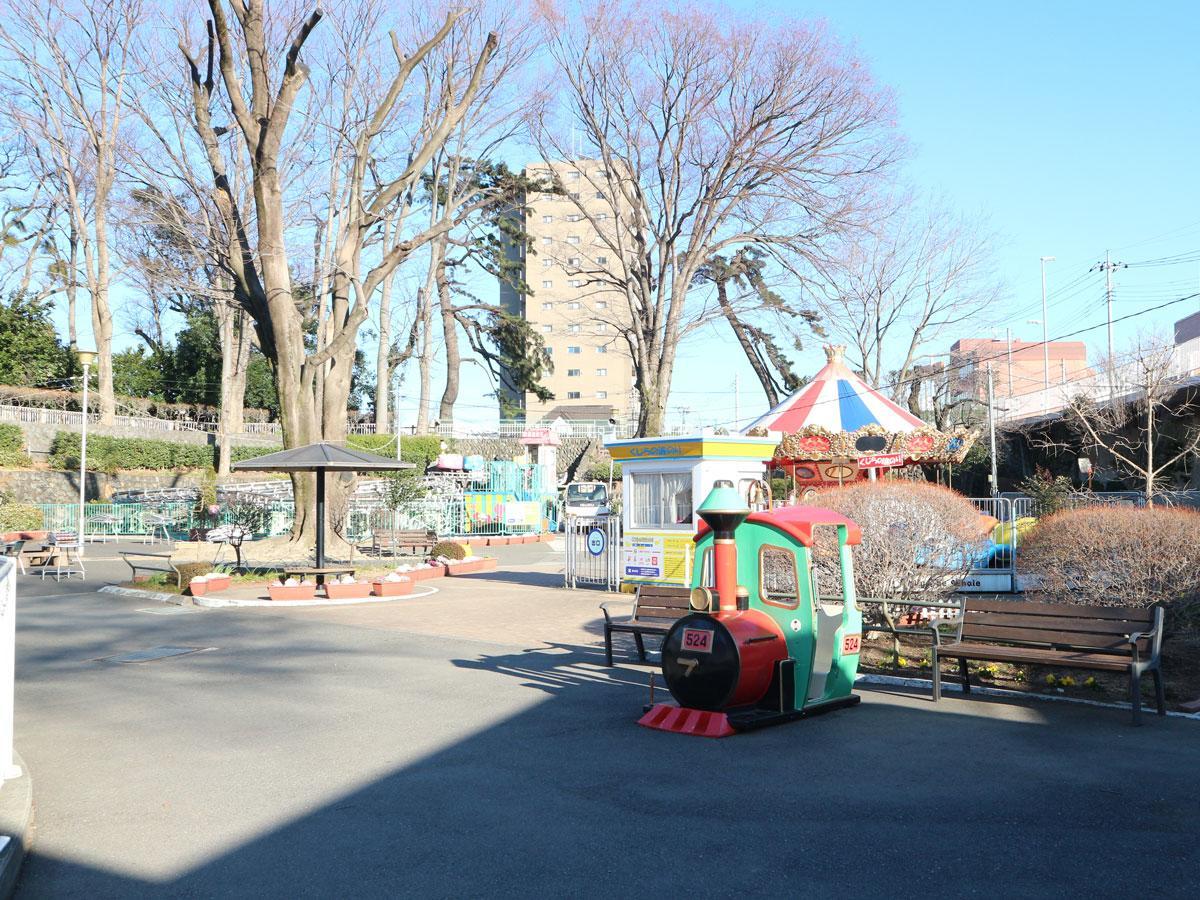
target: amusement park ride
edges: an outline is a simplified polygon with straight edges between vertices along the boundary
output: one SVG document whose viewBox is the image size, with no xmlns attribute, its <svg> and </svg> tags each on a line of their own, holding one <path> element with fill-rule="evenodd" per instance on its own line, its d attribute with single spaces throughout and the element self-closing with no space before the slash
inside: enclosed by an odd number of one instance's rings
<svg viewBox="0 0 1200 900">
<path fill-rule="evenodd" d="M 855 523 L 825 508 L 789 507 L 752 513 L 730 481 L 719 481 L 697 511 L 704 524 L 695 536 L 691 612 L 672 625 L 662 646 L 662 675 L 678 705 L 653 703 L 638 724 L 666 731 L 716 738 L 855 704 L 860 700 L 852 691 L 859 658 L 862 618 L 855 602 L 851 546 L 860 542 L 861 532 Z M 814 566 L 814 533 L 818 529 L 835 530 L 837 554 Z M 819 581 L 824 571 L 840 570 L 837 593 L 820 594 Z"/>
</svg>

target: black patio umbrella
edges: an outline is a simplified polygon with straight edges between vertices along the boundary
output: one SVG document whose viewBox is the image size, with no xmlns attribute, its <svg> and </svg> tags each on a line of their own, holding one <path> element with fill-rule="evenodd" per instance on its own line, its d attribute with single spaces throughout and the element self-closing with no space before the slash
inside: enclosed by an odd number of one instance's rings
<svg viewBox="0 0 1200 900">
<path fill-rule="evenodd" d="M 325 508 L 325 475 L 327 471 L 350 472 L 401 470 L 415 468 L 413 464 L 367 452 L 321 442 L 292 449 L 288 449 L 236 463 L 231 467 L 236 470 L 289 472 L 310 471 L 316 472 L 316 512 L 317 520 L 316 543 L 316 568 L 324 568 Z"/>
</svg>

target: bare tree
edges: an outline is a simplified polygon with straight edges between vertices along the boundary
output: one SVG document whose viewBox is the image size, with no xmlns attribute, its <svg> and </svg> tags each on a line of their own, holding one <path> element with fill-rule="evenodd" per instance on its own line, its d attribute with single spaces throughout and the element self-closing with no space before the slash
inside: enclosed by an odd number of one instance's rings
<svg viewBox="0 0 1200 900">
<path fill-rule="evenodd" d="M 1192 424 L 1200 408 L 1200 397 L 1195 390 L 1181 386 L 1180 368 L 1175 365 L 1174 348 L 1168 341 L 1142 336 L 1122 359 L 1100 367 L 1105 372 L 1112 372 L 1119 387 L 1114 396 L 1109 396 L 1106 384 L 1098 397 L 1086 392 L 1076 395 L 1065 407 L 1063 415 L 1072 428 L 1080 451 L 1094 450 L 1109 455 L 1119 469 L 1140 481 L 1147 506 L 1153 506 L 1156 493 L 1176 464 L 1200 451 L 1200 427 Z M 1063 442 L 1051 440 L 1043 435 L 1033 441 L 1043 446 L 1063 447 Z"/>
<path fill-rule="evenodd" d="M 78 240 L 85 282 L 91 298 L 92 327 L 98 353 L 98 398 L 101 423 L 112 423 L 115 413 L 112 361 L 113 318 L 109 298 L 111 278 L 109 219 L 111 195 L 117 179 L 127 89 L 135 73 L 137 31 L 143 20 L 142 0 L 83 2 L 72 0 L 34 0 L 9 6 L 6 21 L 0 27 L 0 44 L 14 64 L 5 73 L 12 100 L 10 112 L 35 145 L 49 175 L 60 187 L 73 243 Z"/>
<path fill-rule="evenodd" d="M 255 322 L 261 349 L 275 369 L 285 447 L 295 447 L 321 439 L 335 441 L 345 439 L 347 402 L 359 328 L 368 316 L 371 297 L 398 265 L 440 233 L 444 227 L 394 233 L 386 247 L 377 245 L 389 212 L 408 201 L 430 161 L 461 120 L 480 84 L 498 38 L 490 34 L 477 50 L 471 77 L 459 92 L 442 91 L 425 102 L 427 112 L 410 132 L 409 151 L 397 159 L 382 138 L 408 110 L 402 101 L 411 75 L 424 58 L 452 33 L 462 13 L 452 9 L 433 33 L 420 36 L 410 52 L 395 32 L 391 33 L 394 73 L 383 80 L 381 93 L 353 89 L 354 79 L 367 70 L 374 76 L 379 61 L 348 53 L 343 70 L 324 74 L 338 83 L 349 113 L 339 119 L 341 130 L 335 153 L 344 174 L 329 192 L 329 202 L 337 205 L 337 229 L 332 241 L 326 296 L 313 298 L 321 310 L 327 302 L 327 325 L 312 352 L 306 343 L 306 323 L 312 319 L 312 307 L 294 283 L 287 236 L 285 168 L 294 108 L 311 74 L 300 56 L 324 17 L 320 9 L 294 22 L 268 23 L 261 0 L 209 0 L 208 48 L 200 57 L 180 43 L 189 68 L 196 129 L 205 147 L 217 204 L 236 243 L 230 260 L 236 286 Z M 228 128 L 213 118 L 218 103 L 252 162 L 254 209 L 246 211 L 230 187 L 222 139 Z M 291 540 L 310 545 L 316 529 L 312 514 L 313 478 L 295 475 L 296 522 Z M 340 9 L 342 22 L 377 23 L 380 4 Z M 315 391 L 318 373 L 323 373 L 323 394 L 319 403 Z M 378 253 L 369 259 L 363 252 L 374 243 Z"/>
<path fill-rule="evenodd" d="M 546 94 L 532 121 L 534 138 L 544 159 L 593 158 L 597 165 L 581 166 L 586 180 L 566 194 L 600 237 L 588 274 L 588 285 L 623 295 L 608 322 L 625 340 L 635 373 L 639 434 L 656 433 L 662 428 L 679 339 L 704 319 L 688 301 L 697 271 L 717 254 L 750 244 L 809 255 L 831 234 L 857 220 L 866 190 L 897 156 L 890 97 L 873 87 L 864 67 L 818 27 L 788 22 L 773 27 L 735 22 L 697 8 L 611 2 L 589 8 L 549 9 L 551 51 L 561 82 Z"/>
<path fill-rule="evenodd" d="M 940 342 L 947 333 L 981 319 L 1002 294 L 1000 283 L 993 273 L 990 252 L 994 238 L 969 218 L 950 214 L 938 204 L 916 208 L 908 197 L 896 203 L 896 211 L 872 232 L 844 241 L 831 262 L 820 267 L 821 276 L 815 279 L 813 300 L 831 336 L 847 343 L 852 351 L 851 365 L 856 365 L 870 384 L 880 386 L 891 376 L 893 398 L 900 400 L 908 389 L 914 367 L 930 345 Z"/>
</svg>

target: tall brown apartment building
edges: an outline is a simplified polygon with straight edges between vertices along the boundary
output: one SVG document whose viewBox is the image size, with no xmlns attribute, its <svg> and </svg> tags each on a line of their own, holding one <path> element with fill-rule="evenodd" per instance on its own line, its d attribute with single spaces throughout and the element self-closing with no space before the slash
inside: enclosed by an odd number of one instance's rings
<svg viewBox="0 0 1200 900">
<path fill-rule="evenodd" d="M 1046 385 L 1051 387 L 1076 381 L 1091 374 L 1087 361 L 1087 345 L 1078 341 L 1051 341 L 1043 347 L 1042 342 L 1011 341 L 986 338 L 970 338 L 957 341 L 950 348 L 949 369 L 958 381 L 956 394 L 983 400 L 986 396 L 986 368 L 991 365 L 995 397 L 1014 397 L 1043 390 Z"/>
<path fill-rule="evenodd" d="M 551 421 L 557 418 L 606 421 L 611 417 L 623 418 L 632 412 L 633 384 L 632 364 L 619 326 L 629 320 L 624 293 L 605 283 L 604 271 L 613 268 L 612 249 L 600 233 L 616 224 L 611 200 L 606 196 L 599 161 L 579 160 L 531 165 L 525 170 L 528 177 L 559 181 L 564 194 L 537 194 L 527 197 L 524 228 L 528 238 L 525 247 L 510 247 L 509 257 L 518 262 L 530 294 L 522 297 L 508 282 L 500 282 L 501 305 L 511 313 L 522 315 L 543 338 L 554 364 L 554 372 L 542 381 L 555 395 L 552 401 L 540 401 L 535 395 L 502 388 L 502 400 L 510 409 L 523 409 L 526 422 Z"/>
</svg>

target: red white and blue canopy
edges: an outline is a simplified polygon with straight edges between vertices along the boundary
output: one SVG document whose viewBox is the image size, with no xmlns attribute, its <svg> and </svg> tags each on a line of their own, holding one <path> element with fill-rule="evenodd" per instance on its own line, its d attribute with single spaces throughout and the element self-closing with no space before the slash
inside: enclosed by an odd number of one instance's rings
<svg viewBox="0 0 1200 900">
<path fill-rule="evenodd" d="M 919 428 L 928 428 L 927 423 L 887 398 L 848 368 L 842 359 L 842 347 L 825 347 L 829 362 L 811 381 L 745 428 L 745 433 L 755 428 L 791 434 L 810 426 L 818 426 L 834 433 L 856 432 L 867 426 L 876 425 L 893 434 L 909 432 Z"/>
</svg>

